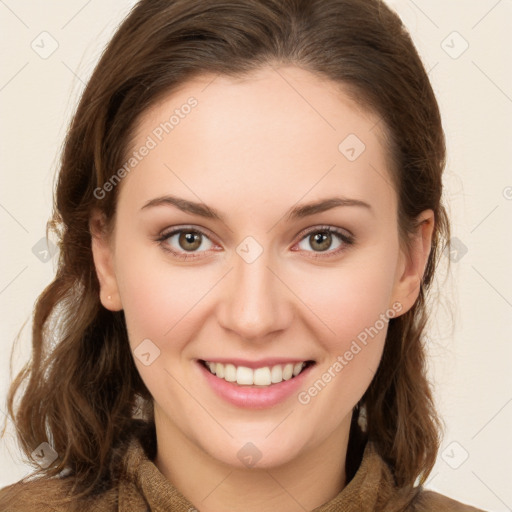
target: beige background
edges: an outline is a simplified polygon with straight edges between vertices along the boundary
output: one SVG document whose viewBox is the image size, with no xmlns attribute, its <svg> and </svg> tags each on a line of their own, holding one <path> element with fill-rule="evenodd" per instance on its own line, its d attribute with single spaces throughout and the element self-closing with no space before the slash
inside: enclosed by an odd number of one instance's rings
<svg viewBox="0 0 512 512">
<path fill-rule="evenodd" d="M 389 0 L 409 28 L 427 67 L 441 106 L 447 138 L 449 156 L 445 181 L 457 250 L 452 256 L 452 278 L 439 284 L 435 301 L 438 306 L 429 338 L 432 378 L 435 383 L 437 403 L 446 424 L 446 432 L 436 466 L 426 486 L 489 511 L 512 511 L 512 391 L 511 362 L 512 276 L 509 268 L 512 249 L 510 222 L 512 210 L 511 136 L 512 130 L 512 77 L 510 66 L 512 11 L 511 0 Z M 42 242 L 52 199 L 52 183 L 68 120 L 105 43 L 134 2 L 88 0 L 49 1 L 0 0 L 0 29 L 4 37 L 0 66 L 1 150 L 0 223 L 1 240 L 0 307 L 1 320 L 0 359 L 0 420 L 4 417 L 11 348 L 17 331 L 28 321 L 13 361 L 17 371 L 29 354 L 30 315 L 36 297 L 52 279 L 56 257 L 44 262 Z M 30 470 L 18 459 L 11 425 L 0 443 L 0 487 L 17 480 Z"/>
</svg>

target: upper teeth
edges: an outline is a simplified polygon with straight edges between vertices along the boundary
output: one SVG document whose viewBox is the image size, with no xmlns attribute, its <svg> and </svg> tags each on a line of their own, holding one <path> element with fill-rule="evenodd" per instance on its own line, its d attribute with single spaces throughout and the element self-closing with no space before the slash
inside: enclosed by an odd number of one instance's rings
<svg viewBox="0 0 512 512">
<path fill-rule="evenodd" d="M 297 375 L 301 372 L 306 363 L 302 362 L 294 364 L 290 363 L 283 365 L 277 365 L 270 367 L 264 367 L 253 369 L 242 366 L 236 366 L 230 363 L 226 364 L 205 361 L 206 364 L 212 374 L 229 382 L 235 382 L 240 385 L 255 385 L 266 386 L 288 380 Z"/>
</svg>

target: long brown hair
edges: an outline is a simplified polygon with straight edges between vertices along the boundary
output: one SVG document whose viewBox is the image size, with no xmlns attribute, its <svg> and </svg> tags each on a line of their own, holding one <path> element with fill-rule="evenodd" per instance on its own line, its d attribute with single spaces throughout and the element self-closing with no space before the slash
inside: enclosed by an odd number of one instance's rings
<svg viewBox="0 0 512 512">
<path fill-rule="evenodd" d="M 123 164 L 136 123 L 142 113 L 187 80 L 204 72 L 244 77 L 267 63 L 293 64 L 344 86 L 362 107 L 378 114 L 389 137 L 389 159 L 399 206 L 399 229 L 403 243 L 415 226 L 415 219 L 426 208 L 436 213 L 432 247 L 416 304 L 405 314 L 390 321 L 382 360 L 374 379 L 355 410 L 366 409 L 367 435 L 393 470 L 398 486 L 412 485 L 418 477 L 423 484 L 434 464 L 438 450 L 441 424 L 435 410 L 425 368 L 424 331 L 428 316 L 425 301 L 443 245 L 449 238 L 449 224 L 441 198 L 446 146 L 438 107 L 429 79 L 410 37 L 397 15 L 379 0 L 142 0 L 133 8 L 108 45 L 84 91 L 68 131 L 60 165 L 53 215 L 47 226 L 58 235 L 60 253 L 56 277 L 37 299 L 33 319 L 32 358 L 13 382 L 8 397 L 8 411 L 16 426 L 22 450 L 28 455 L 45 440 L 60 454 L 57 462 L 42 472 L 51 477 L 66 468 L 85 494 L 107 486 L 134 430 L 153 427 L 152 400 L 138 373 L 130 351 L 123 312 L 111 312 L 100 306 L 99 285 L 92 257 L 89 221 L 95 207 L 111 222 L 115 213 L 117 188 L 99 200 L 94 191 L 103 186 Z M 134 413 L 141 402 L 144 411 Z"/>
</svg>

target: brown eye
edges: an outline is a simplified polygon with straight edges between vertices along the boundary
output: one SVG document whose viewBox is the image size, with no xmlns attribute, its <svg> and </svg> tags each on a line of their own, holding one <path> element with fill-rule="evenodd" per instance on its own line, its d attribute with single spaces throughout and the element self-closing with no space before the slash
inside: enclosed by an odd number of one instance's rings
<svg viewBox="0 0 512 512">
<path fill-rule="evenodd" d="M 207 235 L 200 231 L 193 229 L 182 228 L 180 229 L 175 229 L 163 234 L 157 239 L 164 249 L 179 257 L 197 257 L 202 256 L 211 249 L 214 245 Z"/>
<path fill-rule="evenodd" d="M 313 257 L 334 256 L 343 251 L 355 242 L 353 235 L 347 233 L 337 228 L 326 226 L 313 229 L 306 233 L 298 244 L 300 250 L 311 253 Z"/>
<path fill-rule="evenodd" d="M 310 246 L 315 249 L 319 251 L 324 251 L 328 250 L 331 245 L 332 241 L 332 234 L 328 232 L 318 232 L 309 236 Z"/>
<path fill-rule="evenodd" d="M 201 246 L 202 240 L 202 235 L 199 233 L 191 231 L 182 231 L 179 236 L 178 241 L 180 248 L 186 251 L 193 251 L 197 249 Z"/>
</svg>

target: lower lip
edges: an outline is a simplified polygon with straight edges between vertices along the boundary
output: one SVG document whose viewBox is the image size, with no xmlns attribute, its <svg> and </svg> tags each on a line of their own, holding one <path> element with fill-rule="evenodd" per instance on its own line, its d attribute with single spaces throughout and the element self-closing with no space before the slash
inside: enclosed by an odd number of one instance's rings
<svg viewBox="0 0 512 512">
<path fill-rule="evenodd" d="M 235 383 L 228 382 L 212 374 L 201 362 L 197 361 L 199 367 L 207 382 L 218 396 L 230 403 L 240 408 L 257 409 L 263 409 L 272 407 L 284 401 L 297 391 L 303 384 L 306 377 L 309 372 L 315 365 L 310 366 L 304 370 L 297 376 L 285 381 L 265 387 L 241 386 Z"/>
</svg>

